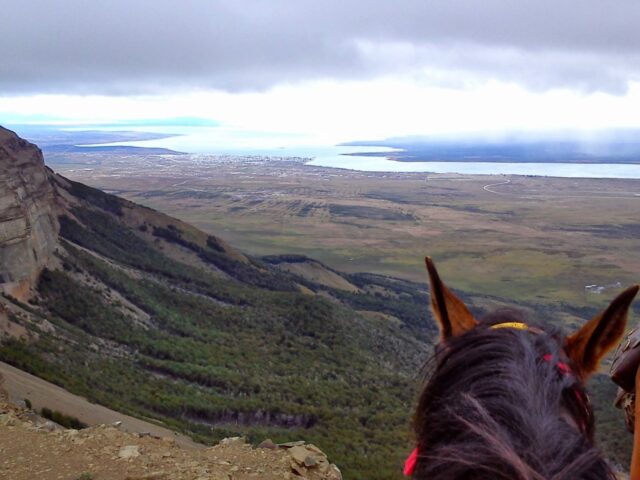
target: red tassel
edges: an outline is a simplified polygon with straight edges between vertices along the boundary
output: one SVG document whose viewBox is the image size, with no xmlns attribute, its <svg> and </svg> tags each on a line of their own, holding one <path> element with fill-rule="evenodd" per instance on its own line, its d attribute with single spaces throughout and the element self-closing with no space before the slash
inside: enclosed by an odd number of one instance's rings
<svg viewBox="0 0 640 480">
<path fill-rule="evenodd" d="M 407 476 L 409 477 L 413 475 L 417 462 L 419 453 L 418 448 L 415 448 L 407 458 L 404 465 L 403 471 L 403 475 Z"/>
</svg>

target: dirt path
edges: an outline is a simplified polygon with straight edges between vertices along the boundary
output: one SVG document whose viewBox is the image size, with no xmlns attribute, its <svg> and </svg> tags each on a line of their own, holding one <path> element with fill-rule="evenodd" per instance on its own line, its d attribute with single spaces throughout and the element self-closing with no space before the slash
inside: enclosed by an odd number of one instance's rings
<svg viewBox="0 0 640 480">
<path fill-rule="evenodd" d="M 485 191 L 499 195 L 509 195 L 509 194 L 496 191 L 490 188 L 490 187 L 494 187 L 499 185 L 503 185 L 511 183 L 511 180 L 507 179 L 507 180 L 501 182 L 484 185 L 483 188 Z"/>
<path fill-rule="evenodd" d="M 175 439 L 176 443 L 183 447 L 191 449 L 205 448 L 204 446 L 193 442 L 190 438 L 154 424 L 129 416 L 90 402 L 59 387 L 4 363 L 0 361 L 0 392 L 4 389 L 8 395 L 8 400 L 13 403 L 20 402 L 26 398 L 30 400 L 34 409 L 39 410 L 44 407 L 75 417 L 89 425 L 112 424 L 116 422 L 122 422 L 121 429 L 128 432 L 139 433 L 147 433 L 159 437 L 169 437 Z"/>
</svg>

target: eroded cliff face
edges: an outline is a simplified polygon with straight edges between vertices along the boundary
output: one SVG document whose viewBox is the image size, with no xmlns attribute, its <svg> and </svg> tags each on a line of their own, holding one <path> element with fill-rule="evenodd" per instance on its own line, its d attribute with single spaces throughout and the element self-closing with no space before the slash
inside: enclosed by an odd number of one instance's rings
<svg viewBox="0 0 640 480">
<path fill-rule="evenodd" d="M 41 151 L 34 145 L 18 137 L 15 133 L 0 127 L 0 290 L 19 298 L 29 297 L 29 292 L 43 267 L 50 259 L 57 244 L 59 227 L 54 209 L 55 192 L 43 159 Z"/>
</svg>

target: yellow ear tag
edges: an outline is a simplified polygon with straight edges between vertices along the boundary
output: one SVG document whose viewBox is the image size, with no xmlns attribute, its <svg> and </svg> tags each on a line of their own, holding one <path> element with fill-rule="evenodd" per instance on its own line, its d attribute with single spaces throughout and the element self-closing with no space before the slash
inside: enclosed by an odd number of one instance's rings
<svg viewBox="0 0 640 480">
<path fill-rule="evenodd" d="M 512 328 L 520 330 L 527 330 L 530 328 L 527 324 L 519 322 L 504 322 L 506 323 L 502 323 L 494 325 L 490 327 L 491 329 Z"/>
</svg>

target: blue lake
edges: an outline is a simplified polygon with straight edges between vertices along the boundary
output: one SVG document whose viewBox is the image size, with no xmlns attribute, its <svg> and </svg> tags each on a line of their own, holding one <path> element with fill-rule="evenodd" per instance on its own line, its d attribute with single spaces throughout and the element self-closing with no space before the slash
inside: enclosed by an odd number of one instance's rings
<svg viewBox="0 0 640 480">
<path fill-rule="evenodd" d="M 152 127 L 133 129 L 142 131 L 163 132 L 169 131 L 179 135 L 161 139 L 132 142 L 122 142 L 106 145 L 123 145 L 165 148 L 195 154 L 249 155 L 308 158 L 307 165 L 375 172 L 413 172 L 474 174 L 493 175 L 497 174 L 587 178 L 617 178 L 640 179 L 640 165 L 628 164 L 533 163 L 459 162 L 401 162 L 382 157 L 344 155 L 350 153 L 381 152 L 392 152 L 393 149 L 382 147 L 354 147 L 313 145 L 307 137 L 291 135 L 275 135 L 271 133 L 246 131 L 222 127 Z"/>
</svg>

